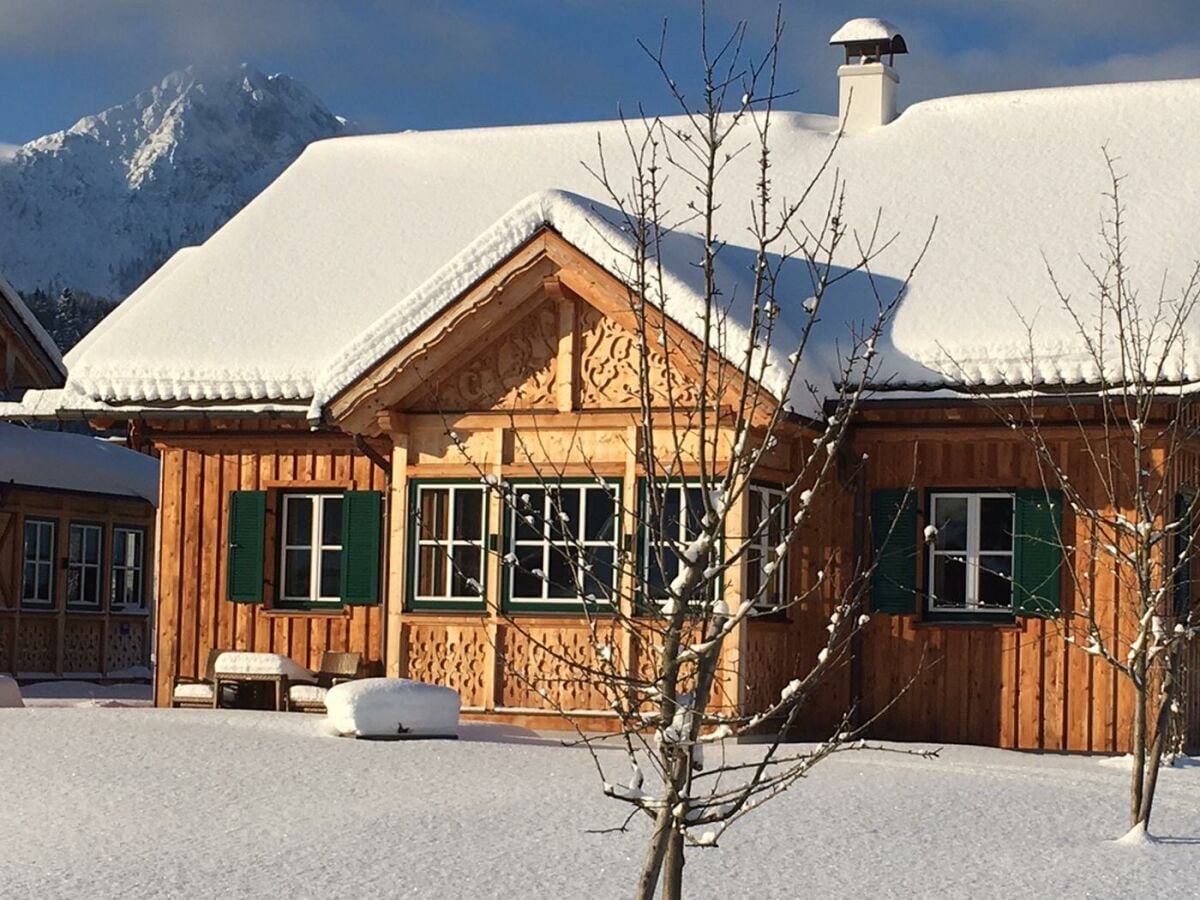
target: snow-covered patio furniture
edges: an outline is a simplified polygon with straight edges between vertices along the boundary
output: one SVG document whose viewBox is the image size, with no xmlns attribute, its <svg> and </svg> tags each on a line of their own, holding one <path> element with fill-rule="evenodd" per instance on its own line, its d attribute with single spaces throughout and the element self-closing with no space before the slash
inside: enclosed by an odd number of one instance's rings
<svg viewBox="0 0 1200 900">
<path fill-rule="evenodd" d="M 293 711 L 322 713 L 326 712 L 325 698 L 328 690 L 338 684 L 354 679 L 358 676 L 361 665 L 360 653 L 325 651 L 322 656 L 320 668 L 316 676 L 316 684 L 290 684 L 288 692 L 288 708 Z"/>
<path fill-rule="evenodd" d="M 0 708 L 16 708 L 23 707 L 24 705 L 19 685 L 12 677 L 5 675 L 0 675 Z"/>
<path fill-rule="evenodd" d="M 293 683 L 307 684 L 315 682 L 314 674 L 288 657 L 278 654 L 241 651 L 225 651 L 218 656 L 214 665 L 214 686 L 218 699 L 217 705 L 221 706 L 223 686 L 231 684 L 242 685 L 267 682 L 274 685 L 274 708 L 281 711 L 287 709 L 289 689 Z"/>
<path fill-rule="evenodd" d="M 214 668 L 216 660 L 225 650 L 217 648 L 210 650 L 207 658 L 203 678 L 199 679 L 180 675 L 173 680 L 171 702 L 173 708 L 214 708 L 218 705 L 215 701 L 215 691 Z M 225 689 L 230 696 L 236 689 L 236 685 L 230 685 Z"/>
<path fill-rule="evenodd" d="M 366 678 L 336 685 L 327 692 L 325 700 L 330 724 L 338 734 L 370 739 L 441 738 L 456 739 L 461 701 L 458 693 L 450 688 L 405 679 L 389 678 Z"/>
</svg>

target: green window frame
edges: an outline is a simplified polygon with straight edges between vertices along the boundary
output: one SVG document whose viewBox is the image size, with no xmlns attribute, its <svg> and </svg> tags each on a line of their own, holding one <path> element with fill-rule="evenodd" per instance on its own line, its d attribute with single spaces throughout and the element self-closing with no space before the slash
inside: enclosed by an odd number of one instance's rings
<svg viewBox="0 0 1200 900">
<path fill-rule="evenodd" d="M 319 491 L 281 491 L 279 499 L 278 590 L 276 605 L 282 608 L 319 608 L 340 606 L 343 602 L 341 591 L 344 541 L 343 528 L 343 510 L 345 499 L 343 492 Z"/>
<path fill-rule="evenodd" d="M 486 609 L 488 532 L 491 493 L 488 486 L 479 482 L 456 479 L 412 479 L 409 484 L 409 547 L 408 608 L 414 610 L 465 610 L 478 611 Z"/>
<path fill-rule="evenodd" d="M 73 521 L 68 524 L 68 553 L 66 561 L 66 605 L 68 610 L 90 612 L 103 611 L 103 577 L 105 546 L 105 527 L 101 523 Z"/>
<path fill-rule="evenodd" d="M 117 525 L 113 527 L 111 554 L 109 603 L 111 612 L 140 613 L 147 611 L 145 569 L 145 555 L 146 529 L 138 526 Z"/>
<path fill-rule="evenodd" d="M 619 588 L 622 505 L 622 484 L 620 479 L 580 479 L 548 481 L 514 479 L 507 484 L 504 572 L 502 601 L 506 612 L 567 612 L 611 610 Z M 577 534 L 572 524 L 583 522 L 583 534 Z"/>
<path fill-rule="evenodd" d="M 790 526 L 790 508 L 787 490 L 783 485 L 753 482 L 747 488 L 747 544 L 744 556 L 746 599 L 753 599 L 754 615 L 786 615 L 786 609 L 780 609 L 788 602 L 789 584 L 789 554 L 785 553 L 781 559 L 776 549 L 784 542 Z"/>
<path fill-rule="evenodd" d="M 56 570 L 55 561 L 57 552 L 58 520 L 42 518 L 25 518 L 23 528 L 21 608 L 34 611 L 53 610 L 56 606 L 55 588 L 56 584 Z"/>
</svg>

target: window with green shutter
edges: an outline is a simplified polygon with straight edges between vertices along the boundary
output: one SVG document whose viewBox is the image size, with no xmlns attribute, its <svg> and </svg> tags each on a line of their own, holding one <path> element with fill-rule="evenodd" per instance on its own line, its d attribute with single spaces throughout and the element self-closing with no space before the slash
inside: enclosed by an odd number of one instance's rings
<svg viewBox="0 0 1200 900">
<path fill-rule="evenodd" d="M 266 515 L 266 491 L 235 491 L 230 494 L 227 559 L 227 596 L 230 601 L 246 603 L 261 603 L 263 599 Z"/>
<path fill-rule="evenodd" d="M 907 488 L 877 490 L 873 492 L 871 506 L 871 528 L 874 556 L 871 599 L 872 611 L 897 615 L 912 614 L 916 609 L 917 579 L 917 516 L 915 492 Z"/>
<path fill-rule="evenodd" d="M 1015 568 L 1013 592 L 1013 606 L 1015 614 L 1026 616 L 1054 616 L 1060 612 L 1063 551 L 1061 534 L 1063 506 L 1061 491 L 1037 488 L 1016 490 L 1015 529 Z"/>
<path fill-rule="evenodd" d="M 382 509 L 382 493 L 375 491 L 351 491 L 343 494 L 342 521 L 341 599 L 346 605 L 374 605 L 379 602 L 380 592 Z"/>
</svg>

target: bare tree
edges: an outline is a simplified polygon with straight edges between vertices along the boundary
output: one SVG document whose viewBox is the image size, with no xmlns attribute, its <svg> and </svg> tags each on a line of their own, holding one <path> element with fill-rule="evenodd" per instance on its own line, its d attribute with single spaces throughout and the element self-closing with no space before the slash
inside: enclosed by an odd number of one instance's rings
<svg viewBox="0 0 1200 900">
<path fill-rule="evenodd" d="M 1190 599 L 1192 562 L 1195 556 L 1200 417 L 1186 378 L 1190 333 L 1200 295 L 1200 266 L 1195 263 L 1177 291 L 1168 292 L 1166 278 L 1147 296 L 1131 281 L 1120 174 L 1105 147 L 1110 183 L 1101 230 L 1103 252 L 1097 265 L 1085 262 L 1091 289 L 1086 297 L 1072 297 L 1046 262 L 1054 294 L 1083 353 L 1090 384 L 1044 384 L 1018 398 L 986 399 L 1010 427 L 1020 430 L 1036 453 L 1048 499 L 1060 497 L 1071 515 L 1055 534 L 1024 536 L 1041 542 L 1064 558 L 1073 589 L 1057 620 L 1063 639 L 1116 671 L 1132 693 L 1130 827 L 1144 834 L 1149 827 L 1161 761 L 1181 752 L 1186 737 L 1184 669 L 1200 620 Z M 1036 350 L 1035 322 L 1024 319 L 1028 337 L 1027 371 L 1036 374 L 1054 363 Z M 1069 441 L 1071 462 L 1064 458 L 1064 433 Z"/>
<path fill-rule="evenodd" d="M 812 532 L 820 504 L 860 467 L 844 446 L 848 428 L 880 370 L 875 348 L 921 255 L 902 279 L 880 280 L 872 265 L 893 242 L 877 215 L 864 231 L 851 230 L 844 218 L 846 184 L 831 164 L 838 140 L 796 197 L 775 191 L 771 134 L 783 20 L 777 15 L 769 47 L 759 60 L 748 57 L 744 22 L 719 44 L 711 42 L 702 7 L 700 90 L 693 100 L 669 74 L 664 37 L 647 50 L 681 115 L 626 119 L 620 149 L 601 145 L 589 167 L 606 199 L 594 212 L 612 228 L 596 229 L 619 264 L 637 351 L 637 403 L 630 447 L 643 485 L 640 504 L 625 509 L 586 455 L 580 454 L 599 490 L 588 498 L 641 538 L 610 557 L 595 536 L 617 526 L 583 523 L 578 494 L 563 489 L 564 468 L 545 463 L 536 427 L 514 428 L 516 457 L 538 471 L 534 486 L 505 483 L 476 460 L 478 473 L 521 529 L 552 537 L 556 556 L 547 569 L 501 547 L 506 576 L 540 579 L 579 599 L 592 639 L 587 653 L 570 653 L 539 639 L 520 617 L 497 612 L 573 680 L 602 696 L 614 728 L 598 736 L 561 704 L 545 673 L 509 664 L 509 677 L 519 677 L 575 724 L 608 796 L 631 806 L 626 825 L 641 813 L 653 823 L 636 896 L 681 897 L 686 847 L 716 846 L 727 829 L 837 752 L 864 748 L 865 723 L 849 708 L 815 747 L 786 744 L 820 681 L 850 655 L 852 635 L 868 620 L 862 606 L 870 572 L 869 561 L 830 554 L 808 588 L 795 594 L 783 578 L 789 554 Z M 738 636 L 754 616 L 783 614 L 804 604 L 826 609 L 826 638 L 815 658 L 801 662 L 779 694 L 751 709 L 725 689 L 734 674 Z M 865 316 L 845 324 L 821 323 L 831 288 L 850 278 L 868 298 Z M 694 324 L 682 327 L 668 315 L 680 277 L 667 260 L 687 260 Z M 732 202 L 751 209 L 745 233 L 721 234 L 719 209 Z M 737 196 L 722 190 L 731 167 L 748 165 L 756 172 L 754 190 Z M 750 732 L 762 736 L 753 753 L 729 755 L 724 744 Z M 756 488 L 765 469 L 789 472 L 771 491 Z M 596 752 L 601 740 L 617 742 L 625 753 L 617 754 Z M 469 460 L 472 451 L 450 431 Z"/>
</svg>

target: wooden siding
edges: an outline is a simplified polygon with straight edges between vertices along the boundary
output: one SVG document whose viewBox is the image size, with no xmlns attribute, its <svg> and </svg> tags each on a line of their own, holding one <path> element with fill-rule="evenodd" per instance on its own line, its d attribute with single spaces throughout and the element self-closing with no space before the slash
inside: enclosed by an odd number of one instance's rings
<svg viewBox="0 0 1200 900">
<path fill-rule="evenodd" d="M 326 487 L 386 491 L 386 474 L 343 435 L 311 434 L 296 426 L 242 423 L 240 434 L 232 435 L 228 426 L 218 431 L 192 431 L 188 423 L 174 423 L 152 435 L 162 456 L 162 489 L 156 703 L 168 706 L 174 676 L 200 676 L 210 648 L 223 648 L 280 653 L 311 669 L 318 667 L 324 650 L 359 652 L 368 666 L 381 667 L 383 656 L 383 605 L 339 608 L 335 611 L 292 611 L 273 608 L 275 575 L 274 540 L 268 539 L 266 601 L 262 604 L 233 603 L 226 599 L 226 561 L 229 493 L 237 490 L 268 490 L 268 535 L 273 535 L 277 490 Z"/>
<path fill-rule="evenodd" d="M 132 498 L 8 487 L 0 490 L 0 671 L 30 678 L 70 676 L 96 678 L 125 677 L 130 669 L 149 668 L 151 660 L 151 622 L 155 510 L 149 502 Z M 100 572 L 102 605 L 98 612 L 69 610 L 65 604 L 66 582 L 64 562 L 68 554 L 69 528 L 71 521 L 102 525 L 104 533 Z M 22 537 L 26 517 L 56 521 L 54 610 L 21 609 Z M 113 526 L 131 526 L 144 530 L 143 587 L 147 600 L 145 613 L 109 612 Z"/>
</svg>

